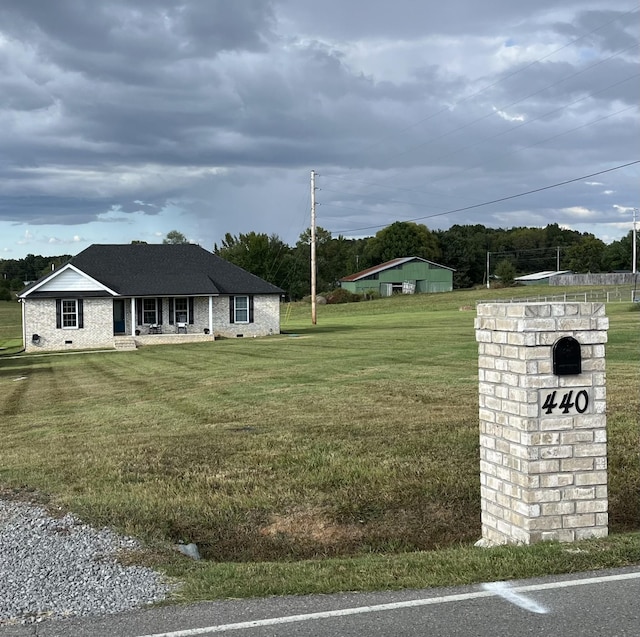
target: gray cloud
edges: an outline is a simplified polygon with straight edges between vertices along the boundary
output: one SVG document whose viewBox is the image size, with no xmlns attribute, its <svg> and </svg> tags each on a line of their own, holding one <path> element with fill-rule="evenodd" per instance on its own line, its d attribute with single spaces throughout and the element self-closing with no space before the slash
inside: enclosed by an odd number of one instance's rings
<svg viewBox="0 0 640 637">
<path fill-rule="evenodd" d="M 181 229 L 209 246 L 226 232 L 273 231 L 292 243 L 303 230 L 308 210 L 308 173 L 312 167 L 320 172 L 320 225 L 343 231 L 426 216 L 432 228 L 467 222 L 491 225 L 541 223 L 589 224 L 595 230 L 621 220 L 617 207 L 637 206 L 637 168 L 606 174 L 600 191 L 582 183 L 470 212 L 441 217 L 431 215 L 584 175 L 637 159 L 639 86 L 637 16 L 622 0 L 581 2 L 544 0 L 531 7 L 505 0 L 432 4 L 401 0 L 395 3 L 326 1 L 321 8 L 306 0 L 187 1 L 163 0 L 61 0 L 56 3 L 4 0 L 0 7 L 0 225 L 79 227 L 97 221 L 112 229 L 144 219 L 185 224 Z M 131 227 L 123 227 L 114 239 L 131 240 Z"/>
<path fill-rule="evenodd" d="M 311 9 L 312 3 L 306 1 L 288 0 L 284 4 L 283 12 L 292 17 L 301 28 L 308 32 L 331 33 L 338 39 L 379 38 L 413 39 L 422 37 L 426 34 L 437 33 L 456 36 L 470 34 L 481 35 L 494 33 L 498 29 L 531 21 L 530 7 L 523 11 L 523 6 L 509 0 L 484 0 L 480 2 L 445 2 L 435 6 L 431 3 L 412 0 L 396 0 L 392 3 L 376 0 L 367 3 L 353 2 L 346 3 L 341 0 L 324 0 L 321 11 Z M 584 7 L 586 3 L 573 0 L 560 4 L 554 0 L 539 0 L 535 6 L 535 13 L 540 14 L 560 8 Z M 599 2 L 592 2 L 597 7 Z"/>
</svg>

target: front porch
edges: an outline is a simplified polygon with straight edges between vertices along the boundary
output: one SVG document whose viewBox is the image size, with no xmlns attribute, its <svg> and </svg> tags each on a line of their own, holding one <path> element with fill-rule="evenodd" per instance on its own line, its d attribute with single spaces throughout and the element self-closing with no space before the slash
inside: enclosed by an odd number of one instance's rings
<svg viewBox="0 0 640 637">
<path fill-rule="evenodd" d="M 211 342 L 215 340 L 214 334 L 194 333 L 160 333 L 158 334 L 142 334 L 133 336 L 127 335 L 120 335 L 114 336 L 114 347 L 117 349 L 127 349 L 124 344 L 133 341 L 136 348 L 149 345 L 180 344 L 192 342 Z"/>
<path fill-rule="evenodd" d="M 176 341 L 173 337 L 181 336 L 181 342 L 214 340 L 207 333 L 213 334 L 213 312 L 214 296 L 205 297 L 147 297 L 117 298 L 113 300 L 113 337 L 127 336 L 136 339 L 139 344 L 158 344 Z M 169 340 L 162 340 L 166 336 Z"/>
</svg>

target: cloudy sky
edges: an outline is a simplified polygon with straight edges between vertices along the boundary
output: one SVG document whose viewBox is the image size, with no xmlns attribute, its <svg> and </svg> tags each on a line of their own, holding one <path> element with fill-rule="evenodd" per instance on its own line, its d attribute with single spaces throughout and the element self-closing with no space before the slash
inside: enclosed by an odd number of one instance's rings
<svg viewBox="0 0 640 637">
<path fill-rule="evenodd" d="M 317 224 L 346 237 L 369 236 L 396 220 L 416 220 L 432 229 L 479 223 L 494 227 L 561 225 L 595 234 L 608 243 L 625 235 L 632 227 L 633 209 L 640 206 L 639 34 L 640 12 L 637 0 L 451 0 L 439 3 L 416 0 L 6 0 L 0 2 L 0 258 L 76 253 L 93 243 L 159 242 L 173 228 L 209 250 L 228 233 L 273 232 L 292 246 L 310 222 L 310 170 L 317 171 Z"/>
</svg>

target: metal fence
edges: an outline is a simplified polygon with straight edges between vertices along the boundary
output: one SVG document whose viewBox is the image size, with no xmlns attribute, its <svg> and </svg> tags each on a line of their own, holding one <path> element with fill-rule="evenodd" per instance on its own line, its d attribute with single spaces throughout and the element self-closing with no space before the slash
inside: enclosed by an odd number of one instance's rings
<svg viewBox="0 0 640 637">
<path fill-rule="evenodd" d="M 524 303 L 543 302 L 547 303 L 554 302 L 606 302 L 604 303 L 619 302 L 625 303 L 634 302 L 640 302 L 640 290 L 632 289 L 626 287 L 612 290 L 590 290 L 582 292 L 578 292 L 544 295 L 539 295 L 528 297 L 513 297 L 510 299 L 491 299 L 477 301 L 476 304 L 483 303 Z"/>
</svg>

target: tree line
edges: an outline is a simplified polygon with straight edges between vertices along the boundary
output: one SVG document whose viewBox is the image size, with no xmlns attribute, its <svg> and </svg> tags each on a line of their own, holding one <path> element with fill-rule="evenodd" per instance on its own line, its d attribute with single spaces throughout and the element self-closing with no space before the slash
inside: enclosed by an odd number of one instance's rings
<svg viewBox="0 0 640 637">
<path fill-rule="evenodd" d="M 520 227 L 509 229 L 488 228 L 482 225 L 455 225 L 448 229 L 431 231 L 424 225 L 411 222 L 396 222 L 368 238 L 350 239 L 343 236 L 332 237 L 331 233 L 321 228 L 316 230 L 317 286 L 318 291 L 329 291 L 337 287 L 340 278 L 399 257 L 417 256 L 454 269 L 454 288 L 468 288 L 486 283 L 488 263 L 490 278 L 500 273 L 503 279 L 544 270 L 570 270 L 577 273 L 631 270 L 632 246 L 632 232 L 618 241 L 606 244 L 592 234 L 561 228 L 557 223 L 541 228 Z M 220 245 L 214 245 L 214 253 L 275 284 L 285 290 L 291 299 L 300 299 L 310 291 L 310 230 L 306 229 L 294 246 L 288 246 L 278 236 L 252 232 L 235 235 L 227 233 Z"/>
<path fill-rule="evenodd" d="M 11 300 L 11 291 L 18 292 L 24 287 L 25 283 L 39 279 L 42 276 L 66 262 L 72 257 L 69 255 L 47 256 L 41 256 L 29 254 L 24 259 L 0 259 L 0 300 Z"/>
<path fill-rule="evenodd" d="M 516 276 L 544 270 L 571 270 L 577 273 L 631 270 L 632 248 L 632 231 L 618 241 L 607 244 L 590 233 L 582 233 L 551 224 L 543 228 L 518 227 L 509 229 L 495 229 L 480 225 L 455 225 L 448 229 L 431 231 L 424 225 L 411 222 L 394 222 L 371 237 L 351 239 L 341 236 L 333 237 L 330 232 L 320 227 L 316 229 L 317 290 L 327 292 L 336 288 L 340 278 L 399 257 L 416 256 L 454 268 L 454 288 L 467 288 L 486 283 L 487 272 L 492 278 L 497 274 L 505 281 Z M 293 246 L 287 245 L 278 235 L 252 232 L 235 235 L 227 233 L 221 243 L 212 247 L 215 254 L 282 288 L 290 299 L 299 300 L 310 293 L 310 247 L 311 231 L 307 229 Z M 71 256 L 42 257 L 30 254 L 22 260 L 0 260 L 0 298 L 21 289 L 25 282 L 35 280 L 67 261 Z M 176 229 L 167 234 L 164 243 L 188 243 L 186 237 Z"/>
</svg>

